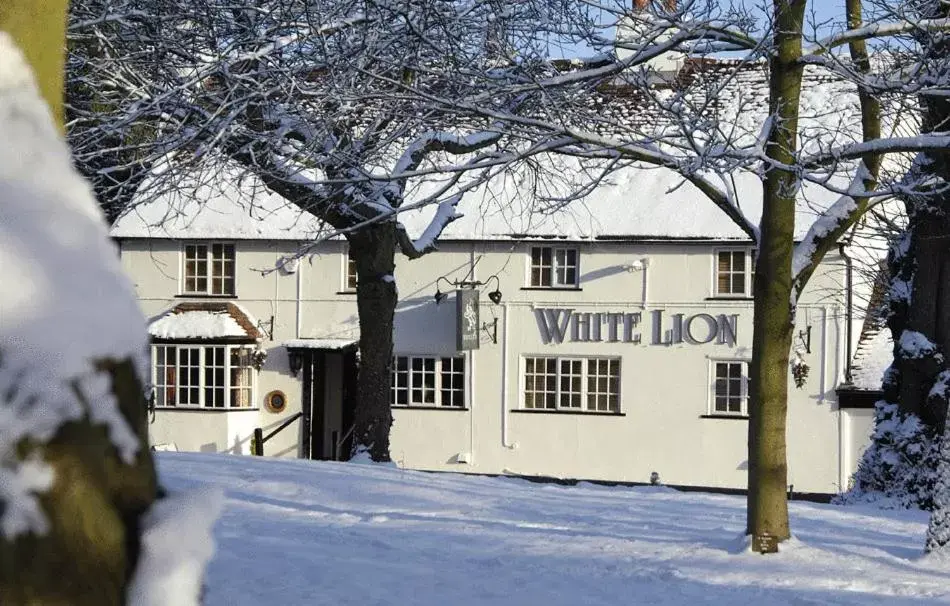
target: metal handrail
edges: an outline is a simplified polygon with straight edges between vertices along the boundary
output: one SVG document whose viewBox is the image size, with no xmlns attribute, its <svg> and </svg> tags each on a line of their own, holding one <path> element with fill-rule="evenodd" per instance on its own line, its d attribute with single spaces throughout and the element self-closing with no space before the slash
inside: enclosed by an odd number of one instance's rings
<svg viewBox="0 0 950 606">
<path fill-rule="evenodd" d="M 344 434 L 342 438 L 338 442 L 335 454 L 335 460 L 340 461 L 341 459 L 341 450 L 342 446 L 355 430 L 355 424 L 354 422 Z"/>
<path fill-rule="evenodd" d="M 256 456 L 263 456 L 263 445 L 278 433 L 290 425 L 299 418 L 303 416 L 303 412 L 297 412 L 282 423 L 282 424 L 265 436 L 263 434 L 263 429 L 259 427 L 254 429 L 254 441 L 252 450 L 252 454 Z"/>
</svg>

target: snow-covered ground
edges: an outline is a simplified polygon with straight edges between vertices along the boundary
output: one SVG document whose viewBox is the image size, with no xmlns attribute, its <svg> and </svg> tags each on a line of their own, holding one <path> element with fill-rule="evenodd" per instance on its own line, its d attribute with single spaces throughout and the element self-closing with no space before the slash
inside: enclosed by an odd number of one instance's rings
<svg viewBox="0 0 950 606">
<path fill-rule="evenodd" d="M 208 569 L 206 606 L 382 605 L 465 606 L 480 604 L 531 606 L 627 605 L 924 604 L 950 601 L 950 563 L 921 560 L 926 514 L 795 502 L 791 506 L 794 540 L 778 555 L 762 556 L 743 550 L 744 497 L 677 492 L 667 488 L 538 485 L 524 480 L 421 473 L 373 466 L 216 455 L 161 453 L 158 460 L 164 484 L 174 491 L 215 484 L 226 491 L 224 511 L 215 528 L 218 550 Z"/>
</svg>

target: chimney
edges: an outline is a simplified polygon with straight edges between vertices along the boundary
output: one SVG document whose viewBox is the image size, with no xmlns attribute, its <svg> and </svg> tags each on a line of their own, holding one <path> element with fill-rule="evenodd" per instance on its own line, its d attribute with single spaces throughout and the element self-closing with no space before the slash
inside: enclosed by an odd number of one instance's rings
<svg viewBox="0 0 950 606">
<path fill-rule="evenodd" d="M 660 16 L 660 24 L 664 26 L 669 25 L 662 12 L 656 13 L 650 10 L 652 6 L 658 11 L 664 11 L 668 14 L 677 12 L 677 0 L 632 0 L 632 11 L 620 19 L 617 25 L 616 34 L 618 41 L 637 42 L 646 32 L 651 32 L 656 24 L 656 18 Z M 666 82 L 673 78 L 683 65 L 684 55 L 680 52 L 667 52 L 648 61 L 644 66 L 652 73 L 652 77 L 659 82 Z M 617 48 L 617 58 L 624 61 L 635 49 Z M 661 42 L 669 37 L 669 32 L 662 32 L 656 42 Z M 651 36 L 656 36 L 656 32 L 652 31 Z"/>
<path fill-rule="evenodd" d="M 635 9 L 639 11 L 645 10 L 648 6 L 652 0 L 633 0 L 633 4 Z M 667 11 L 676 11 L 676 0 L 663 0 L 663 5 Z"/>
</svg>

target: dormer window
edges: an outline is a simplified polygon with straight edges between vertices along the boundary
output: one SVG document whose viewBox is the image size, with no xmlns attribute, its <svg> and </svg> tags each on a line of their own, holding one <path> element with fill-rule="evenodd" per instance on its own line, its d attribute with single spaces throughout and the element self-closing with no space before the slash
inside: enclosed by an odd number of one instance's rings
<svg viewBox="0 0 950 606">
<path fill-rule="evenodd" d="M 235 295 L 235 249 L 233 244 L 210 243 L 208 244 L 188 244 L 184 246 L 183 289 L 183 294 L 210 295 Z"/>
</svg>

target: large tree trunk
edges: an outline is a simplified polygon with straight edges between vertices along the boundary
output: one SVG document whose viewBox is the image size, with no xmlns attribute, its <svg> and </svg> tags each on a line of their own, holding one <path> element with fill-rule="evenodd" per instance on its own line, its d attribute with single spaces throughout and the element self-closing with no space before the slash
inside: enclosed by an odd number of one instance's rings
<svg viewBox="0 0 950 606">
<path fill-rule="evenodd" d="M 357 299 L 360 333 L 360 362 L 358 380 L 353 449 L 353 455 L 367 452 L 373 461 L 385 462 L 390 460 L 389 446 L 392 421 L 391 402 L 391 376 L 393 352 L 393 335 L 394 317 L 398 296 L 394 278 L 396 242 L 396 224 L 390 221 L 361 228 L 348 236 L 351 258 L 355 260 L 357 271 Z"/>
<path fill-rule="evenodd" d="M 67 16 L 68 0 L 0 0 L 0 29 L 10 34 L 20 48 L 34 72 L 41 94 L 49 106 L 57 126 L 62 130 L 63 122 L 63 105 L 65 50 L 65 32 Z"/>
<path fill-rule="evenodd" d="M 786 422 L 789 361 L 794 319 L 794 307 L 791 301 L 793 289 L 791 266 L 794 247 L 794 226 L 797 191 L 797 179 L 794 173 L 769 166 L 765 179 L 760 238 L 753 289 L 754 299 L 753 356 L 750 371 L 749 459 L 747 529 L 753 538 L 753 549 L 769 550 L 769 544 L 790 538 L 787 498 Z M 806 0 L 775 0 L 775 50 L 770 60 L 770 112 L 776 121 L 770 133 L 766 153 L 773 161 L 788 166 L 794 165 L 800 92 L 803 68 L 797 61 L 801 54 L 801 30 Z"/>
<path fill-rule="evenodd" d="M 19 442 L 16 453 L 21 460 L 38 455 L 53 471 L 52 488 L 38 497 L 49 529 L 45 534 L 18 534 L 13 540 L 0 533 L 0 601 L 5 606 L 56 604 L 107 606 L 125 604 L 128 586 L 139 555 L 141 516 L 156 498 L 157 486 L 154 468 L 147 440 L 146 406 L 142 386 L 132 361 L 99 361 L 97 369 L 111 378 L 112 391 L 123 417 L 140 439 L 140 448 L 133 464 L 123 463 L 104 426 L 85 418 L 61 426 L 48 443 Z M 62 127 L 62 109 L 64 33 L 67 2 L 63 0 L 0 0 L 0 30 L 11 34 L 32 66 L 40 89 L 58 125 Z M 74 390 L 78 401 L 85 402 L 78 385 Z M 102 405 L 88 401 L 87 407 Z M 0 398 L 11 397 L 5 390 Z"/>
<path fill-rule="evenodd" d="M 942 435 L 946 412 L 947 398 L 929 398 L 938 374 L 950 368 L 946 355 L 950 350 L 950 236 L 950 195 L 940 192 L 935 195 L 912 197 L 907 200 L 909 242 L 906 258 L 899 260 L 908 267 L 897 267 L 913 274 L 910 303 L 905 309 L 894 309 L 895 363 L 898 369 L 899 385 L 894 387 L 901 412 L 916 414 L 938 435 Z M 921 104 L 924 109 L 922 132 L 946 131 L 950 122 L 950 101 L 940 95 L 921 95 Z M 898 342 L 904 329 L 921 333 L 937 346 L 944 359 L 938 355 L 917 359 L 902 355 Z M 925 177 L 937 177 L 945 183 L 950 182 L 950 152 L 928 152 L 918 161 L 919 171 Z M 939 40 L 933 43 L 934 59 L 950 57 L 950 43 Z M 950 9 L 933 2 L 933 17 L 945 17 Z"/>
<path fill-rule="evenodd" d="M 53 469 L 55 477 L 52 489 L 40 497 L 50 530 L 44 535 L 26 534 L 9 541 L 0 536 L 0 595 L 4 606 L 51 604 L 106 606 L 125 604 L 127 589 L 139 555 L 141 517 L 156 498 L 157 485 L 151 453 L 148 448 L 146 410 L 142 387 L 130 360 L 119 363 L 104 362 L 99 366 L 112 377 L 112 391 L 127 422 L 136 430 L 141 446 L 134 464 L 128 465 L 121 461 L 104 426 L 93 423 L 88 419 L 63 425 L 52 440 L 44 445 L 22 443 L 19 449 L 21 458 L 39 454 Z"/>
</svg>

